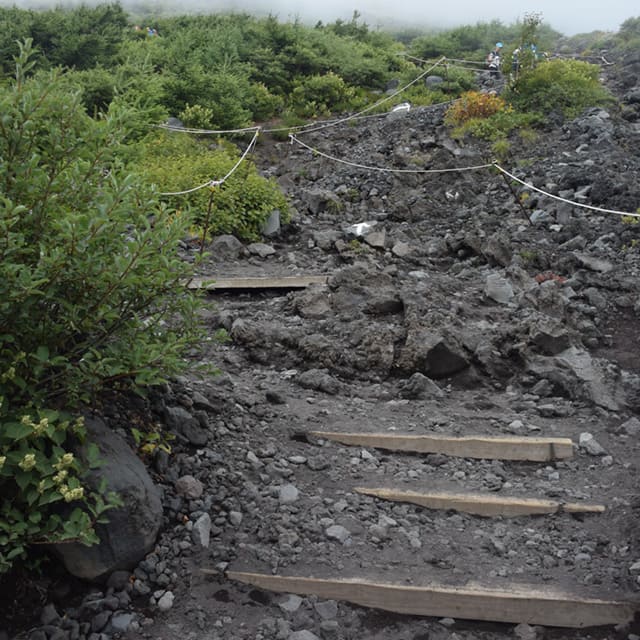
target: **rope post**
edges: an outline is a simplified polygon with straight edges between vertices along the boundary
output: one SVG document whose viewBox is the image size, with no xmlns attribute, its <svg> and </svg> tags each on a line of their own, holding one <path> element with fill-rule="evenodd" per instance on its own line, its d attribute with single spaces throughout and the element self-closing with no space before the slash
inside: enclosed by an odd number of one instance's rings
<svg viewBox="0 0 640 640">
<path fill-rule="evenodd" d="M 529 225 L 533 224 L 530 219 L 521 201 L 507 177 L 501 170 L 500 172 L 502 177 L 506 185 L 524 217 Z M 497 168 L 497 162 L 493 161 L 493 165 Z"/>
<path fill-rule="evenodd" d="M 212 209 L 214 193 L 215 193 L 215 184 L 211 182 L 210 187 L 210 194 L 208 202 L 207 211 L 203 228 L 201 241 L 200 246 L 200 256 L 202 257 L 206 240 L 207 231 L 209 226 Z"/>
</svg>

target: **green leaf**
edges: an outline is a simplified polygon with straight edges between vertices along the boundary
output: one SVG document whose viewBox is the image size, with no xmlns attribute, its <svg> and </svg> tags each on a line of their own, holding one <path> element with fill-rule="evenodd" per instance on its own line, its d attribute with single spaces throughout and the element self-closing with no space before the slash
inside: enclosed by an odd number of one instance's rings
<svg viewBox="0 0 640 640">
<path fill-rule="evenodd" d="M 49 361 L 49 348 L 44 345 L 40 345 L 36 351 L 35 356 L 39 361 L 44 363 Z"/>
<path fill-rule="evenodd" d="M 16 482 L 23 492 L 35 479 L 31 473 L 20 470 L 16 472 L 14 477 Z"/>
<path fill-rule="evenodd" d="M 33 431 L 32 427 L 28 425 L 25 425 L 20 422 L 14 422 L 2 426 L 2 432 L 3 436 L 7 437 L 15 441 L 20 440 L 30 435 Z"/>
<path fill-rule="evenodd" d="M 95 443 L 90 443 L 87 448 L 87 463 L 90 469 L 94 469 L 98 468 L 104 464 L 103 460 L 100 457 L 100 451 L 98 447 Z"/>
</svg>

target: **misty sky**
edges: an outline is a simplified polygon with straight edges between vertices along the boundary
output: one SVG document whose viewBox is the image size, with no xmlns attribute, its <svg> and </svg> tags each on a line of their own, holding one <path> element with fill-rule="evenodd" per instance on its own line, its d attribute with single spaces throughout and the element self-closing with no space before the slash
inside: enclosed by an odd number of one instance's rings
<svg viewBox="0 0 640 640">
<path fill-rule="evenodd" d="M 232 6 L 239 10 L 248 10 L 256 6 L 262 11 L 269 11 L 284 20 L 298 16 L 304 21 L 313 20 L 333 21 L 338 18 L 350 19 L 354 10 L 358 10 L 369 25 L 375 28 L 377 18 L 382 22 L 389 19 L 418 26 L 427 25 L 449 27 L 497 19 L 508 25 L 523 17 L 525 13 L 541 12 L 544 21 L 562 33 L 569 35 L 597 30 L 616 31 L 625 19 L 640 15 L 639 0 L 535 0 L 531 2 L 523 2 L 516 0 L 458 0 L 452 1 L 407 0 L 396 2 L 385 0 L 307 0 L 302 2 L 294 0 L 224 0 L 224 6 Z M 219 6 L 219 0 L 212 0 L 207 6 Z"/>
<path fill-rule="evenodd" d="M 523 18 L 526 13 L 541 13 L 544 22 L 566 35 L 573 35 L 597 30 L 616 31 L 626 18 L 640 16 L 640 6 L 637 0 L 534 0 L 524 2 L 520 0 L 457 0 L 453 1 L 407 0 L 392 2 L 387 0 L 181 0 L 120 0 L 126 10 L 128 5 L 137 4 L 147 8 L 156 7 L 174 14 L 194 12 L 211 13 L 228 9 L 263 15 L 271 13 L 284 22 L 298 18 L 306 24 L 318 21 L 332 22 L 337 19 L 350 20 L 355 9 L 361 14 L 363 20 L 372 28 L 388 24 L 446 28 L 483 21 L 499 20 L 506 25 Z M 27 8 L 59 5 L 98 4 L 101 0 L 0 0 L 0 5 Z"/>
</svg>

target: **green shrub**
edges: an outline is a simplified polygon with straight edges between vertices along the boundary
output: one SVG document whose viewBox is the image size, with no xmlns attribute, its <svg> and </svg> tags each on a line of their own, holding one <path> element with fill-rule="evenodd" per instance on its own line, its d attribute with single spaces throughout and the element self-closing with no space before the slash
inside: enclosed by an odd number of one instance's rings
<svg viewBox="0 0 640 640">
<path fill-rule="evenodd" d="M 82 419 L 70 420 L 69 416 L 52 411 L 30 408 L 31 414 L 23 413 L 19 420 L 8 412 L 2 412 L 0 420 L 0 488 L 2 497 L 0 501 L 0 574 L 10 570 L 15 561 L 27 558 L 29 546 L 46 543 L 51 544 L 75 541 L 90 545 L 98 542 L 94 527 L 98 523 L 106 522 L 104 513 L 121 503 L 116 494 L 106 491 L 104 484 L 99 492 L 88 492 L 83 484 L 84 467 L 67 447 L 69 443 L 84 440 L 86 433 Z M 89 469 L 99 465 L 99 452 L 95 446 L 89 446 Z M 10 369 L 2 376 L 7 382 L 13 374 Z"/>
<path fill-rule="evenodd" d="M 284 101 L 282 97 L 272 94 L 263 83 L 260 82 L 251 84 L 251 94 L 250 107 L 255 121 L 263 121 L 268 119 L 279 113 L 283 107 Z"/>
<path fill-rule="evenodd" d="M 541 122 L 542 118 L 536 114 L 524 113 L 519 112 L 509 106 L 486 118 L 472 118 L 455 132 L 460 135 L 470 134 L 483 140 L 493 142 L 517 132 L 523 141 L 530 141 L 536 136 L 531 128 Z"/>
<path fill-rule="evenodd" d="M 189 105 L 188 102 L 184 109 L 178 114 L 178 118 L 182 121 L 183 125 L 188 128 L 203 129 L 210 129 L 213 125 L 213 110 L 198 104 L 194 105 Z"/>
<path fill-rule="evenodd" d="M 89 70 L 76 71 L 69 73 L 67 77 L 71 87 L 82 86 L 82 100 L 87 112 L 91 115 L 96 115 L 107 111 L 116 94 L 116 79 L 113 73 L 105 69 L 97 67 Z"/>
<path fill-rule="evenodd" d="M 482 93 L 475 91 L 469 91 L 464 94 L 447 109 L 445 116 L 445 123 L 451 126 L 460 126 L 473 119 L 486 118 L 508 108 L 504 99 L 497 95 L 489 93 Z"/>
<path fill-rule="evenodd" d="M 331 71 L 324 75 L 314 75 L 304 79 L 293 89 L 291 96 L 292 104 L 297 114 L 304 117 L 327 116 L 333 111 L 347 110 L 356 96 L 355 90 L 347 85 L 341 77 Z"/>
<path fill-rule="evenodd" d="M 0 571 L 26 555 L 29 544 L 74 539 L 87 543 L 95 542 L 93 524 L 114 501 L 89 494 L 82 485 L 82 467 L 69 456 L 73 443 L 84 436 L 83 426 L 68 416 L 107 387 L 141 388 L 185 369 L 184 353 L 198 337 L 195 323 L 196 299 L 182 284 L 191 271 L 176 253 L 189 221 L 165 208 L 142 182 L 125 174 L 116 153 L 123 149 L 132 113 L 123 110 L 92 120 L 83 109 L 81 90 L 71 91 L 59 72 L 34 75 L 29 40 L 16 61 L 16 78 L 0 90 L 0 425 Z M 67 502 L 72 509 L 65 518 L 56 507 Z"/>
<path fill-rule="evenodd" d="M 589 107 L 607 104 L 612 99 L 609 93 L 599 82 L 599 66 L 575 60 L 550 60 L 538 64 L 535 68 L 522 72 L 515 84 L 506 91 L 505 98 L 520 110 L 547 114 L 553 111 L 558 111 L 568 118 L 573 118 Z"/>
<path fill-rule="evenodd" d="M 279 209 L 285 221 L 288 209 L 287 203 L 276 182 L 260 176 L 250 159 L 245 159 L 221 186 L 206 187 L 182 196 L 165 196 L 166 200 L 191 211 L 193 218 L 198 225 L 208 224 L 207 234 L 231 233 L 245 239 L 259 239 L 262 225 L 274 209 Z M 240 154 L 236 146 L 219 139 L 212 150 L 211 139 L 199 140 L 187 134 L 159 132 L 148 139 L 142 147 L 136 164 L 138 172 L 149 182 L 155 184 L 159 192 L 178 192 L 224 178 L 239 160 Z"/>
</svg>

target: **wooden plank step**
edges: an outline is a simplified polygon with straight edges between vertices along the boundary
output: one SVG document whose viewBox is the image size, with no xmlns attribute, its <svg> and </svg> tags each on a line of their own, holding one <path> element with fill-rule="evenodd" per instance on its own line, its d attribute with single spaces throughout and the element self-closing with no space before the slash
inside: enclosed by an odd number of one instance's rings
<svg viewBox="0 0 640 640">
<path fill-rule="evenodd" d="M 386 488 L 371 488 L 355 487 L 356 492 L 386 500 L 411 503 L 431 509 L 453 510 L 488 517 L 502 516 L 507 517 L 516 517 L 526 515 L 553 514 L 562 512 L 573 513 L 603 513 L 605 509 L 604 505 L 576 503 L 568 503 L 544 499 L 510 497 L 493 494 L 400 491 Z"/>
<path fill-rule="evenodd" d="M 313 284 L 326 284 L 328 276 L 324 275 L 306 275 L 308 276 L 255 277 L 211 278 L 205 278 L 197 277 L 192 279 L 187 286 L 191 289 L 222 290 L 269 289 L 298 289 L 305 288 Z"/>
<path fill-rule="evenodd" d="M 387 450 L 420 453 L 438 453 L 450 456 L 484 459 L 547 461 L 569 458 L 573 457 L 573 445 L 571 439 L 559 438 L 504 436 L 474 436 L 452 437 L 440 435 L 403 435 L 376 433 L 348 433 L 313 431 L 310 435 L 350 445 L 378 448 Z"/>
<path fill-rule="evenodd" d="M 462 588 L 436 585 L 422 587 L 372 582 L 362 579 L 322 579 L 310 577 L 289 577 L 276 575 L 230 571 L 226 574 L 229 579 L 270 591 L 306 595 L 315 595 L 322 598 L 346 601 L 358 605 L 402 614 L 512 623 L 521 623 L 572 628 L 622 624 L 631 621 L 640 606 L 639 602 L 587 599 L 547 589 L 523 589 L 515 585 L 510 585 L 501 590 L 466 587 Z"/>
</svg>

